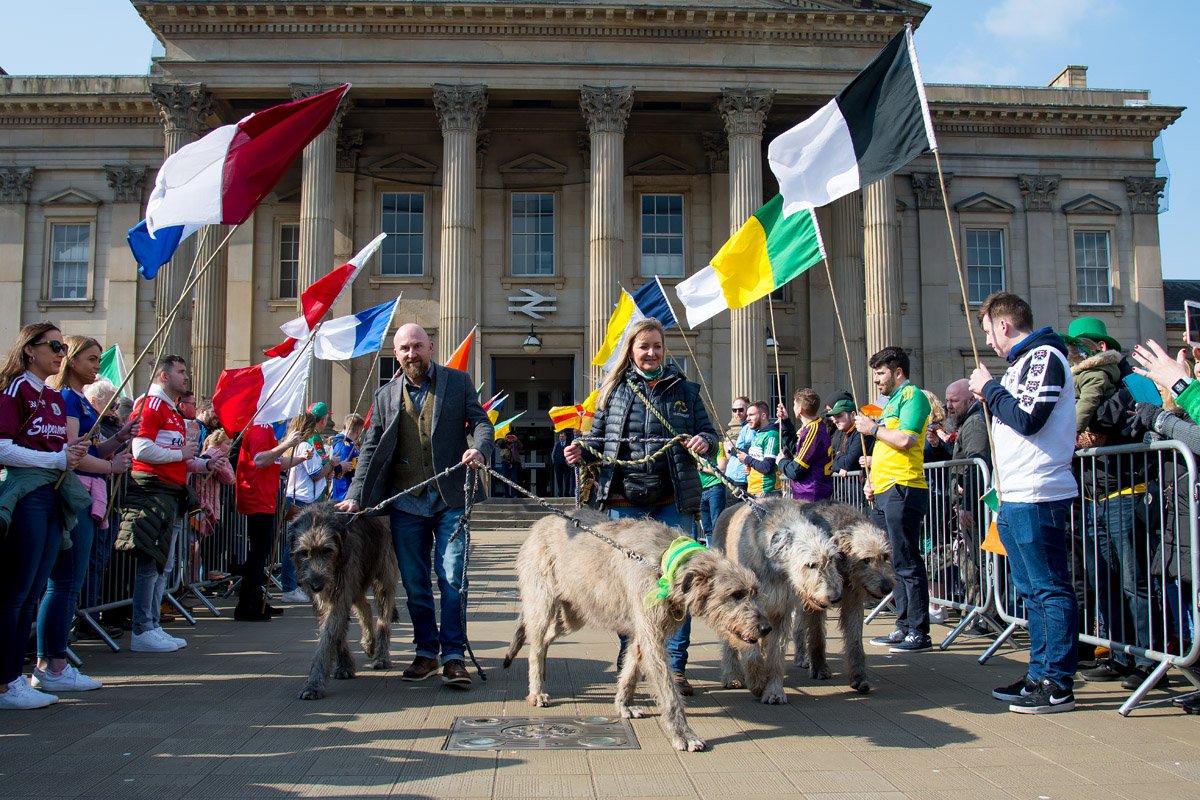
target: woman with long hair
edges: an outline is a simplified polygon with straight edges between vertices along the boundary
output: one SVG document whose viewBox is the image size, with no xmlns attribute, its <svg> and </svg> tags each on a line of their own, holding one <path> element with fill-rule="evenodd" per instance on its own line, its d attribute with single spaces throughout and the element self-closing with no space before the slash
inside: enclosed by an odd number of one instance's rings
<svg viewBox="0 0 1200 800">
<path fill-rule="evenodd" d="M 122 451 L 123 445 L 132 437 L 133 419 L 118 434 L 103 441 L 99 440 L 99 414 L 83 394 L 84 387 L 97 380 L 102 349 L 98 340 L 83 336 L 66 336 L 67 351 L 58 372 L 47 381 L 50 387 L 59 391 L 65 412 L 67 439 L 87 437 L 88 450 L 75 473 L 92 498 L 92 504 L 80 512 L 72 534 L 72 547 L 59 552 L 37 613 L 37 643 L 38 661 L 33 673 L 32 686 L 53 692 L 94 690 L 102 687 L 100 682 L 81 673 L 66 660 L 69 634 L 85 576 L 92 559 L 94 542 L 100 521 L 107 515 L 107 477 L 129 470 L 132 456 Z"/>
<path fill-rule="evenodd" d="M 694 536 L 694 521 L 700 510 L 701 488 L 697 463 L 691 453 L 701 456 L 717 448 L 717 434 L 700 397 L 698 385 L 685 379 L 675 364 L 665 364 L 664 328 L 656 319 L 646 319 L 631 325 L 618 362 L 606 376 L 599 391 L 592 433 L 604 439 L 597 447 L 603 454 L 592 504 L 608 512 L 611 518 L 648 516 Z M 682 694 L 694 693 L 685 676 L 690 632 L 690 617 L 668 644 L 672 672 Z M 576 441 L 563 451 L 570 464 L 597 460 Z M 643 440 L 672 438 L 680 434 L 687 437 L 679 446 Z M 618 663 L 625 652 L 623 641 Z"/>
<path fill-rule="evenodd" d="M 322 437 L 331 419 L 330 411 L 324 402 L 315 402 L 304 412 L 292 420 L 289 430 L 301 439 L 294 452 L 297 463 L 289 470 L 286 493 L 286 502 L 289 506 L 286 518 L 293 518 L 300 510 L 321 498 L 325 492 L 329 476 L 338 462 L 336 456 L 332 457 L 327 453 Z M 281 568 L 281 601 L 285 603 L 309 603 L 311 598 L 297 585 L 294 568 L 290 556 L 290 525 L 289 534 L 285 539 Z"/>
<path fill-rule="evenodd" d="M 63 543 L 64 520 L 60 493 L 56 486 L 64 471 L 77 468 L 87 453 L 86 444 L 68 439 L 66 416 L 61 395 L 45 383 L 60 370 L 68 349 L 57 326 L 49 321 L 23 326 L 0 369 L 0 465 L 7 469 L 0 491 L 0 504 L 10 515 L 6 533 L 0 537 L 0 709 L 26 709 L 44 707 L 58 700 L 56 696 L 31 687 L 23 674 L 23 663 L 37 602 Z M 72 484 L 63 483 L 63 496 L 74 487 L 77 495 L 86 493 L 76 481 Z M 82 502 L 73 505 L 76 514 Z"/>
</svg>

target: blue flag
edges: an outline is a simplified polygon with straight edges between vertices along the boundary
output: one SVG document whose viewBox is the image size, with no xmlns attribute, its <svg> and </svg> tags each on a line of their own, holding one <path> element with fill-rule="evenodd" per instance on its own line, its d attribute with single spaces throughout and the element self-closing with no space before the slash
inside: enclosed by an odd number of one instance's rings
<svg viewBox="0 0 1200 800">
<path fill-rule="evenodd" d="M 670 304 L 664 293 L 663 288 L 657 276 L 653 281 L 647 283 L 634 293 L 632 297 L 635 305 L 644 317 L 657 319 L 667 330 L 678 324 L 674 315 Z"/>
<path fill-rule="evenodd" d="M 182 242 L 202 227 L 197 225 L 173 226 L 159 229 L 153 238 L 149 233 L 146 221 L 144 219 L 127 232 L 127 240 L 138 265 L 138 272 L 144 279 L 153 280 L 160 268 L 169 262 Z"/>
<path fill-rule="evenodd" d="M 330 360 L 346 360 L 379 350 L 388 329 L 399 297 L 352 315 L 334 319 L 322 324 L 317 332 L 314 348 L 314 356 L 319 359 Z"/>
</svg>

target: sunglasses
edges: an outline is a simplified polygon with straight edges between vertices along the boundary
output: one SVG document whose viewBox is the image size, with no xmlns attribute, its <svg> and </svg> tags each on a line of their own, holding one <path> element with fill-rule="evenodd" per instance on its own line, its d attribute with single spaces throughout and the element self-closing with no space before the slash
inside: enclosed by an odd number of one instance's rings
<svg viewBox="0 0 1200 800">
<path fill-rule="evenodd" d="M 745 407 L 734 407 L 730 410 L 735 413 L 746 413 L 748 409 Z"/>
<path fill-rule="evenodd" d="M 57 355 L 65 354 L 68 350 L 68 345 L 61 341 L 55 340 L 45 340 L 47 341 L 34 342 L 29 345 L 34 346 L 45 345 L 49 346 L 53 353 Z"/>
</svg>

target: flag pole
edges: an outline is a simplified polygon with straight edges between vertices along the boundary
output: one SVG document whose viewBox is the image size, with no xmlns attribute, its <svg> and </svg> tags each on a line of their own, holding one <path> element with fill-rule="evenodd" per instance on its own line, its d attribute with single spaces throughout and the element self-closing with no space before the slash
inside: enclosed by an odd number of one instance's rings
<svg viewBox="0 0 1200 800">
<path fill-rule="evenodd" d="M 786 401 L 782 394 L 782 377 L 778 353 L 779 346 L 774 311 L 773 299 L 769 293 L 767 296 L 770 322 L 771 326 L 771 335 L 774 345 L 771 349 L 773 354 L 776 371 L 776 387 L 778 400 L 780 404 L 787 408 Z M 783 445 L 783 417 L 779 416 L 777 420 L 780 439 L 780 452 L 782 455 Z"/>
<path fill-rule="evenodd" d="M 834 285 L 834 280 L 828 258 L 823 259 L 830 286 L 830 291 L 836 319 L 844 350 L 850 382 L 850 391 L 856 409 L 860 408 L 859 400 L 857 395 L 853 363 L 845 331 L 839 303 Z"/>
<path fill-rule="evenodd" d="M 257 404 L 254 412 L 248 422 L 234 438 L 242 436 L 254 423 L 255 418 L 267 405 L 287 378 L 301 361 L 304 353 L 312 344 L 321 325 L 319 324 L 311 330 L 296 356 L 296 360 L 291 363 L 261 403 Z"/>
<path fill-rule="evenodd" d="M 379 350 L 377 350 L 366 380 L 354 405 L 352 410 L 356 413 L 366 395 L 366 391 L 372 382 L 372 377 L 381 359 L 382 351 L 382 342 Z M 403 292 L 401 292 L 397 297 L 385 331 L 385 338 L 390 329 L 396 313 L 399 307 Z"/>
</svg>

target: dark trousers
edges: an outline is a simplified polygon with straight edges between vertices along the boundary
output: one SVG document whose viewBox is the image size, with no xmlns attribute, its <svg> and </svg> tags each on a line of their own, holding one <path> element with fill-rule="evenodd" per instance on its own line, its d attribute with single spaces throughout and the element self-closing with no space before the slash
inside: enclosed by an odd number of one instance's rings
<svg viewBox="0 0 1200 800">
<path fill-rule="evenodd" d="M 897 580 L 893 597 L 897 613 L 896 627 L 906 634 L 915 631 L 928 636 L 930 628 L 928 612 L 929 596 L 927 571 L 920 550 L 923 520 L 929 508 L 929 491 L 925 489 L 896 485 L 874 496 L 873 521 L 887 531 L 893 554 L 893 564 Z"/>
<path fill-rule="evenodd" d="M 244 613 L 256 614 L 263 611 L 265 571 L 274 541 L 275 523 L 275 514 L 255 513 L 246 515 L 247 525 L 248 549 L 244 567 L 237 608 Z"/>
<path fill-rule="evenodd" d="M 570 497 L 575 495 L 575 468 L 566 464 L 554 464 L 555 490 L 556 496 L 563 497 Z"/>
</svg>

